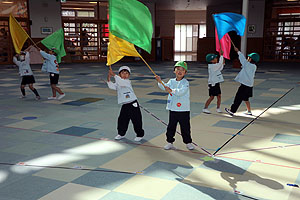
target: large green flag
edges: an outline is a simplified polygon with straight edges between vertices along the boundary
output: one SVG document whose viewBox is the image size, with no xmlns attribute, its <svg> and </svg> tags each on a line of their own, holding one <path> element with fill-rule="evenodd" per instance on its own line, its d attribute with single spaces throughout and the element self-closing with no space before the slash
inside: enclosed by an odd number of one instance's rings
<svg viewBox="0 0 300 200">
<path fill-rule="evenodd" d="M 62 28 L 60 28 L 60 29 L 50 35 L 42 40 L 41 43 L 49 49 L 55 48 L 54 49 L 53 51 L 57 54 L 57 62 L 59 63 L 61 62 L 61 58 L 66 55 L 66 53 L 64 47 L 64 33 Z"/>
<path fill-rule="evenodd" d="M 153 31 L 153 27 L 151 14 L 147 7 L 139 1 L 135 0 L 109 0 L 109 29 L 112 34 L 133 44 L 143 49 L 149 53 L 151 53 L 151 46 L 152 46 L 151 42 Z"/>
</svg>

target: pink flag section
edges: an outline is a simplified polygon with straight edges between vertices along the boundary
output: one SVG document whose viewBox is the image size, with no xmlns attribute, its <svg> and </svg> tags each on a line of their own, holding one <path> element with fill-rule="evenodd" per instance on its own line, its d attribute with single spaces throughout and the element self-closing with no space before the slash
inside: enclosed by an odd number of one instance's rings
<svg viewBox="0 0 300 200">
<path fill-rule="evenodd" d="M 216 45 L 216 51 L 220 52 L 220 43 L 221 45 L 221 46 L 223 53 L 224 58 L 229 59 L 230 59 L 230 54 L 231 44 L 231 40 L 227 32 L 221 39 L 219 43 L 219 40 L 216 28 L 215 27 L 215 31 Z"/>
</svg>

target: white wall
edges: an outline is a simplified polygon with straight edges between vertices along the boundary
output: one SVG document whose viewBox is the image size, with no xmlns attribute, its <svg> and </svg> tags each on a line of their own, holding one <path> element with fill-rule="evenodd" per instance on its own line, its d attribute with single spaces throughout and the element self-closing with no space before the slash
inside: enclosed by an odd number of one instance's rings
<svg viewBox="0 0 300 200">
<path fill-rule="evenodd" d="M 54 32 L 60 28 L 62 27 L 61 20 L 61 13 L 60 0 L 59 1 L 53 0 L 29 0 L 29 10 L 30 20 L 32 21 L 31 30 L 31 37 L 34 38 L 43 38 L 47 36 L 48 35 L 41 34 L 41 27 L 52 27 Z"/>
<path fill-rule="evenodd" d="M 248 25 L 255 25 L 255 32 L 256 33 L 252 34 L 248 32 L 247 35 L 248 38 L 259 37 L 263 37 L 264 24 L 265 2 L 264 0 L 251 0 L 249 1 L 248 16 Z"/>
</svg>

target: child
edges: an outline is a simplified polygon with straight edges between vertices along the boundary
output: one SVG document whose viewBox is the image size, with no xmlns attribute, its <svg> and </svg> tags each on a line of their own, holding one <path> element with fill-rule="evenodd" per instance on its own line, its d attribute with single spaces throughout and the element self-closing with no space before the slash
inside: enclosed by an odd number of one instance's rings
<svg viewBox="0 0 300 200">
<path fill-rule="evenodd" d="M 225 109 L 226 112 L 232 116 L 235 114 L 238 109 L 242 101 L 246 101 L 245 102 L 247 109 L 247 110 L 246 114 L 251 115 L 252 115 L 251 110 L 249 99 L 253 94 L 253 88 L 255 72 L 257 68 L 258 67 L 254 64 L 259 61 L 259 56 L 257 53 L 253 53 L 249 54 L 247 60 L 246 59 L 242 53 L 235 47 L 234 50 L 238 53 L 240 62 L 241 62 L 242 66 L 241 65 L 242 68 L 238 75 L 236 76 L 235 81 L 239 82 L 241 84 L 236 94 L 233 104 L 232 104 L 230 109 L 226 108 Z"/>
<path fill-rule="evenodd" d="M 123 66 L 119 68 L 119 76 L 117 75 L 110 69 L 108 75 L 107 80 L 107 84 L 109 88 L 113 90 L 117 90 L 118 98 L 118 104 L 121 104 L 122 106 L 118 119 L 118 125 L 117 129 L 119 134 L 115 138 L 115 140 L 119 140 L 125 137 L 126 132 L 128 128 L 129 122 L 131 120 L 133 124 L 134 130 L 136 134 L 134 141 L 138 142 L 141 141 L 144 135 L 144 131 L 142 127 L 142 117 L 139 105 L 135 94 L 132 87 L 131 82 L 129 79 L 131 71 L 128 66 Z M 114 76 L 115 83 L 111 82 L 111 77 Z"/>
<path fill-rule="evenodd" d="M 36 100 L 40 100 L 40 97 L 37 91 L 33 86 L 33 85 L 35 82 L 34 76 L 30 66 L 30 57 L 29 52 L 22 52 L 13 57 L 13 61 L 19 68 L 19 73 L 22 78 L 21 86 L 20 87 L 22 94 L 21 98 L 25 98 L 25 87 L 28 83 L 30 89 L 31 89 L 36 96 Z"/>
<path fill-rule="evenodd" d="M 48 72 L 49 73 L 50 81 L 52 92 L 52 96 L 47 98 L 50 100 L 57 99 L 59 100 L 62 99 L 65 95 L 66 94 L 62 92 L 60 88 L 55 85 L 58 84 L 59 76 L 59 66 L 56 59 L 56 55 L 54 51 L 55 49 L 56 48 L 51 48 L 48 53 L 45 52 L 41 50 L 40 51 L 41 54 L 45 60 L 42 67 L 42 71 Z M 57 91 L 60 95 L 57 97 L 56 98 L 56 93 Z"/>
<path fill-rule="evenodd" d="M 219 62 L 216 54 L 207 54 L 206 59 L 206 60 L 208 63 L 208 72 L 209 76 L 208 80 L 209 94 L 209 99 L 206 101 L 205 106 L 203 110 L 204 113 L 208 114 L 212 113 L 208 110 L 208 107 L 216 95 L 217 97 L 217 107 L 216 111 L 219 113 L 221 113 L 222 112 L 220 108 L 221 100 L 221 95 L 220 82 L 223 82 L 224 80 L 221 71 L 223 68 L 225 60 L 224 59 L 222 54 L 224 53 L 221 50 L 221 55 L 219 61 Z"/>
<path fill-rule="evenodd" d="M 159 76 L 155 77 L 158 82 L 158 86 L 163 90 L 167 91 L 169 93 L 166 110 L 169 110 L 169 123 L 167 128 L 167 132 L 166 134 L 168 143 L 164 147 L 165 150 L 176 149 L 173 145 L 177 124 L 179 122 L 181 128 L 181 132 L 183 141 L 186 145 L 189 150 L 193 150 L 194 148 L 192 142 L 190 126 L 190 99 L 189 83 L 184 77 L 187 72 L 187 66 L 186 62 L 182 61 L 178 61 L 174 67 L 174 71 L 176 78 L 170 80 L 166 83 L 162 82 Z M 166 86 L 164 86 L 160 83 L 162 83 Z"/>
</svg>

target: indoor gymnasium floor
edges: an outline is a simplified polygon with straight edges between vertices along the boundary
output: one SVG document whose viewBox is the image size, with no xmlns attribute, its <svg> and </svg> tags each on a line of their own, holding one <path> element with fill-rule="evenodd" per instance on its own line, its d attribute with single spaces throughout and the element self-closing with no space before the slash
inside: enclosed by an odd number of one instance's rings
<svg viewBox="0 0 300 200">
<path fill-rule="evenodd" d="M 300 69 L 294 69 L 296 64 L 272 63 L 259 63 L 255 78 L 254 95 L 250 100 L 254 116 L 245 115 L 246 106 L 242 104 L 236 116 L 232 117 L 224 113 L 216 113 L 216 99 L 210 106 L 211 114 L 202 113 L 203 106 L 208 97 L 207 82 L 207 65 L 197 63 L 188 63 L 189 70 L 186 76 L 190 84 L 191 115 L 192 137 L 197 149 L 188 151 L 177 133 L 175 144 L 177 150 L 164 151 L 166 126 L 169 112 L 165 110 L 167 94 L 159 89 L 151 71 L 142 63 L 122 63 L 132 68 L 131 81 L 141 106 L 145 136 L 141 142 L 133 142 L 135 135 L 131 124 L 125 139 L 115 142 L 117 120 L 120 110 L 115 91 L 109 89 L 104 81 L 108 70 L 104 63 L 78 64 L 62 64 L 59 85 L 67 96 L 61 100 L 47 100 L 51 93 L 48 75 L 41 72 L 40 65 L 32 65 L 36 82 L 35 86 L 43 99 L 36 101 L 32 92 L 26 87 L 27 98 L 23 99 L 18 98 L 21 94 L 19 88 L 20 79 L 16 68 L 9 66 L 1 66 L 0 79 L 0 200 L 7 200 L 144 200 L 148 199 L 177 200 L 201 200 L 212 199 L 223 200 L 246 199 L 300 200 L 300 188 L 286 184 L 300 185 L 300 83 Z M 222 110 L 230 106 L 239 85 L 233 80 L 239 70 L 227 65 L 223 71 L 225 82 L 221 83 L 222 95 Z M 166 81 L 173 76 L 173 62 L 149 63 L 156 73 Z M 112 67 L 116 71 L 122 62 Z M 236 136 L 223 147 L 221 146 L 234 136 Z"/>
</svg>

